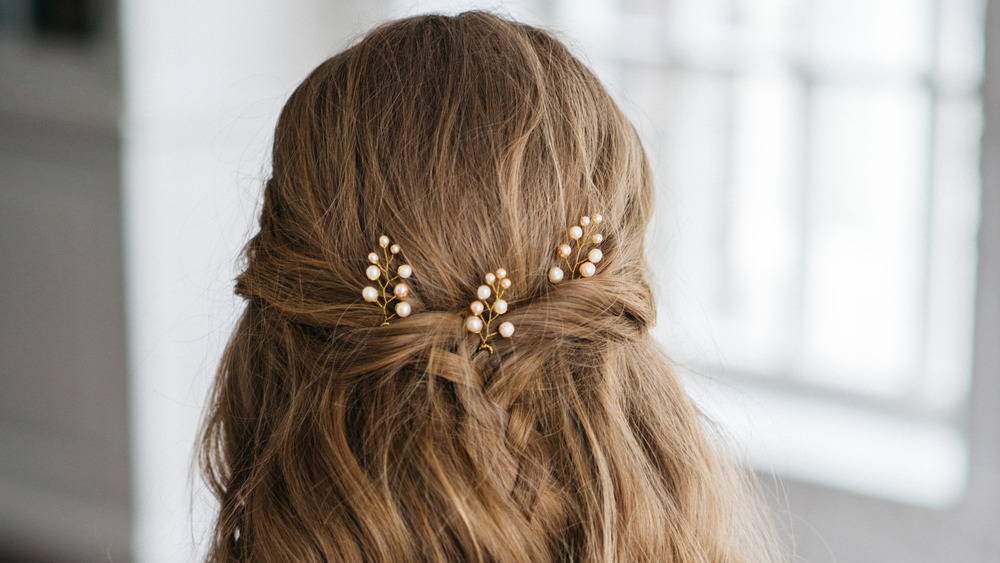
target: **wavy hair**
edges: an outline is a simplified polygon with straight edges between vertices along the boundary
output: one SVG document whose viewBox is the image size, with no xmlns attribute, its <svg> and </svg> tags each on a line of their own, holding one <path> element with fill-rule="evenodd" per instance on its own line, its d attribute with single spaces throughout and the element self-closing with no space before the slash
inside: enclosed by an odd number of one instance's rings
<svg viewBox="0 0 1000 563">
<path fill-rule="evenodd" d="M 768 559 L 768 532 L 744 477 L 724 460 L 648 328 L 654 322 L 654 303 L 643 253 L 643 240 L 652 207 L 653 181 L 638 135 L 595 76 L 550 34 L 482 11 L 452 16 L 420 16 L 387 23 L 315 69 L 289 98 L 275 129 L 272 176 L 267 180 L 258 232 L 245 248 L 246 267 L 235 288 L 248 303 L 221 361 L 204 426 L 199 456 L 205 477 L 221 504 L 207 561 L 756 561 Z M 360 299 L 367 257 L 383 233 L 398 241 L 414 273 L 410 280 L 412 315 L 381 326 L 382 310 Z M 513 283 L 506 296 L 516 336 L 491 342 L 496 353 L 479 350 L 479 337 L 465 330 L 462 321 L 484 272 L 504 266 Z M 550 284 L 545 273 L 558 262 L 554 249 L 581 215 L 603 213 L 603 260 L 595 277 Z"/>
</svg>

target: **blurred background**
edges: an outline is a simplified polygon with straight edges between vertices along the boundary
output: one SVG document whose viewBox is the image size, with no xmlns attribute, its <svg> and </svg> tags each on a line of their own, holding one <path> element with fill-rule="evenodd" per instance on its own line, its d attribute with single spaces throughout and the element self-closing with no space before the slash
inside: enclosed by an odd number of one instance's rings
<svg viewBox="0 0 1000 563">
<path fill-rule="evenodd" d="M 0 0 L 0 561 L 198 561 L 214 508 L 192 468 L 193 441 L 216 362 L 241 305 L 231 294 L 240 247 L 253 232 L 274 122 L 284 100 L 311 69 L 384 19 L 423 12 L 487 8 L 555 31 L 602 77 L 643 138 L 657 176 L 657 216 L 648 240 L 660 307 L 657 332 L 702 408 L 728 432 L 734 454 L 757 468 L 783 534 L 800 561 L 1000 561 L 1000 140 L 1000 7 L 986 0 L 526 0 L 514 2 L 359 0 Z"/>
</svg>

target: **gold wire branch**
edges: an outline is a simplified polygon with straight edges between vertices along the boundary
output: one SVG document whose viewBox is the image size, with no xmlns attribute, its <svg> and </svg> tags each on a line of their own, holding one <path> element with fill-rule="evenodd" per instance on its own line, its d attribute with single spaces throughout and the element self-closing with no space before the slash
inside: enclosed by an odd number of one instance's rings
<svg viewBox="0 0 1000 563">
<path fill-rule="evenodd" d="M 412 310 L 411 305 L 405 299 L 409 293 L 409 286 L 403 281 L 396 281 L 408 279 L 412 274 L 412 268 L 406 264 L 401 264 L 393 274 L 391 267 L 395 256 L 401 252 L 399 244 L 390 244 L 390 240 L 385 234 L 378 238 L 383 255 L 381 261 L 377 252 L 371 252 L 368 256 L 369 265 L 366 270 L 366 276 L 369 280 L 377 283 L 379 287 L 367 286 L 362 290 L 362 296 L 365 301 L 379 305 L 383 313 L 383 321 L 380 326 L 388 325 L 390 320 L 396 317 L 408 317 Z M 390 313 L 390 305 L 393 301 L 397 302 Z"/>
<path fill-rule="evenodd" d="M 510 338 L 514 331 L 514 325 L 509 322 L 504 322 L 499 325 L 496 332 L 491 332 L 491 325 L 494 320 L 507 312 L 507 303 L 503 298 L 505 292 L 511 285 L 511 281 L 507 276 L 506 269 L 500 268 L 493 272 L 487 273 L 484 277 L 485 285 L 480 285 L 477 289 L 477 299 L 470 304 L 470 315 L 466 320 L 466 327 L 469 332 L 478 334 L 481 340 L 479 350 L 487 349 L 492 355 L 494 348 L 486 341 L 497 334 L 505 338 Z M 492 302 L 489 301 L 492 296 Z"/>
<path fill-rule="evenodd" d="M 569 228 L 568 233 L 573 245 L 563 243 L 557 246 L 556 254 L 565 261 L 570 279 L 593 276 L 596 272 L 596 264 L 603 259 L 603 252 L 597 247 L 603 240 L 603 235 L 594 232 L 603 221 L 603 216 L 599 214 L 581 217 L 579 224 Z M 553 283 L 559 283 L 568 275 L 558 266 L 554 266 L 548 273 L 549 280 Z M 584 250 L 589 247 L 589 251 L 584 255 Z M 571 259 L 575 251 L 575 256 Z"/>
</svg>

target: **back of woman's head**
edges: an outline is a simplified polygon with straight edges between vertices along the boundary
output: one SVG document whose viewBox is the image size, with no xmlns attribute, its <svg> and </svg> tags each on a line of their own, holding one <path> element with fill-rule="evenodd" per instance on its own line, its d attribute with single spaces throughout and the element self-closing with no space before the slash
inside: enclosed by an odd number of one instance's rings
<svg viewBox="0 0 1000 563">
<path fill-rule="evenodd" d="M 425 16 L 391 22 L 317 68 L 293 93 L 279 119 L 258 234 L 249 243 L 236 291 L 249 302 L 222 361 L 205 430 L 201 462 L 221 505 L 210 560 L 527 561 L 574 560 L 724 561 L 755 558 L 758 534 L 742 519 L 743 491 L 702 433 L 701 422 L 648 332 L 655 310 L 643 259 L 643 238 L 651 207 L 652 180 L 637 134 L 592 74 L 550 34 L 477 11 L 453 17 Z M 400 245 L 413 274 L 409 281 L 412 315 L 383 324 L 383 309 L 362 299 L 367 258 L 383 233 Z M 551 284 L 547 277 L 568 227 L 590 213 L 602 213 L 603 255 L 596 276 Z M 516 333 L 511 339 L 491 338 L 491 352 L 463 324 L 484 273 L 504 267 L 512 283 L 505 296 Z"/>
</svg>

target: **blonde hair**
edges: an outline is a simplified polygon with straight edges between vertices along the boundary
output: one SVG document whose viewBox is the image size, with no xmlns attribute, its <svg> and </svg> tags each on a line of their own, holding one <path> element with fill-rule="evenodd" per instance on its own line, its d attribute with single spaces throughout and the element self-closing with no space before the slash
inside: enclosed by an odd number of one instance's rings
<svg viewBox="0 0 1000 563">
<path fill-rule="evenodd" d="M 480 11 L 451 16 L 428 15 L 390 22 L 319 66 L 292 94 L 279 119 L 274 140 L 272 177 L 267 181 L 259 231 L 248 244 L 237 291 L 248 303 L 221 361 L 200 450 L 203 472 L 221 504 L 208 561 L 738 561 L 767 559 L 768 533 L 740 476 L 707 440 L 702 421 L 648 330 L 654 319 L 654 303 L 643 257 L 643 239 L 651 211 L 653 186 L 648 162 L 634 130 L 594 75 L 548 33 Z M 410 281 L 413 315 L 381 326 L 382 310 L 360 299 L 367 257 L 383 233 L 400 243 L 414 274 Z M 516 336 L 492 342 L 496 352 L 478 351 L 479 337 L 464 330 L 462 321 L 484 272 L 504 266 L 513 282 L 506 295 Z M 554 249 L 580 215 L 603 213 L 604 258 L 595 277 L 550 284 L 545 273 L 558 262 Z"/>
</svg>

